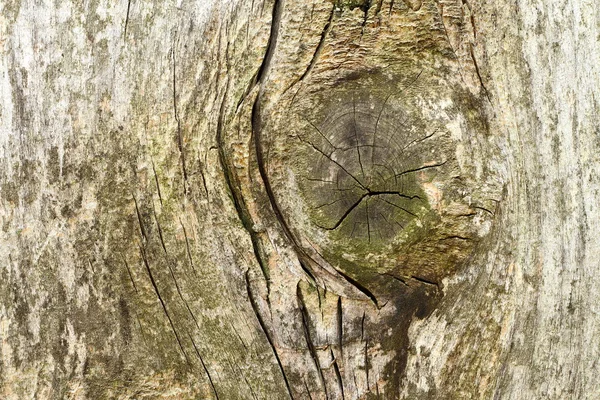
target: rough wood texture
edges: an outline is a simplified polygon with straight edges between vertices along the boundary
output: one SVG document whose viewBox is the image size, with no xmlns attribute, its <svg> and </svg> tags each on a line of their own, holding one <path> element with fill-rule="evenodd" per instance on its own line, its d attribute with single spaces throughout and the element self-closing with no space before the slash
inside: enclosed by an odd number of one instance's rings
<svg viewBox="0 0 600 400">
<path fill-rule="evenodd" d="M 154 2 L 38 2 L 22 0 L 0 2 L 0 332 L 0 398 L 140 399 L 161 398 L 269 399 L 590 398 L 600 395 L 598 291 L 598 161 L 599 13 L 592 1 L 401 0 Z"/>
</svg>

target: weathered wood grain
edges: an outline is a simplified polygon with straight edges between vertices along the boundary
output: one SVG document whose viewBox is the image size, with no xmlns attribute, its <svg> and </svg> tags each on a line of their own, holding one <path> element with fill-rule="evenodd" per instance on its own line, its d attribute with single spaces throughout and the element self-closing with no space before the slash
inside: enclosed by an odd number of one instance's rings
<svg viewBox="0 0 600 400">
<path fill-rule="evenodd" d="M 589 1 L 424 0 L 120 2 L 59 0 L 54 3 L 16 0 L 0 2 L 0 396 L 7 399 L 202 398 L 235 399 L 428 399 L 435 398 L 536 399 L 593 398 L 599 394 L 597 293 L 599 248 L 598 164 L 599 10 Z"/>
</svg>

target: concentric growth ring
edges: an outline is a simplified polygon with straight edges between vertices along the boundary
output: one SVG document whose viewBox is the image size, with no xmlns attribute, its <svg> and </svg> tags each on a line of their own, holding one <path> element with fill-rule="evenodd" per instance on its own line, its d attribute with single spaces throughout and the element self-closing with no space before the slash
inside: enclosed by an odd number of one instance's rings
<svg viewBox="0 0 600 400">
<path fill-rule="evenodd" d="M 372 99 L 354 99 L 348 103 L 338 103 L 325 120 L 317 124 L 305 116 L 306 128 L 299 136 L 300 141 L 310 149 L 316 158 L 310 167 L 303 186 L 307 198 L 317 226 L 328 231 L 337 230 L 353 238 L 386 240 L 392 238 L 428 206 L 427 200 L 415 176 L 421 171 L 442 166 L 446 161 L 424 151 L 421 144 L 435 134 L 435 130 L 423 133 L 421 127 L 410 122 L 404 114 L 394 107 L 389 96 L 383 102 L 377 102 Z"/>
</svg>

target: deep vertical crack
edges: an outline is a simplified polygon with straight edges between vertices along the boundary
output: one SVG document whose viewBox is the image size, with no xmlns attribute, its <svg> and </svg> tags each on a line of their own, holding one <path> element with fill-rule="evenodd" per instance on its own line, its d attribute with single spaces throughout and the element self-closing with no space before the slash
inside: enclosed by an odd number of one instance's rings
<svg viewBox="0 0 600 400">
<path fill-rule="evenodd" d="M 129 21 L 131 2 L 131 0 L 128 0 L 127 7 L 125 22 L 124 27 L 124 40 L 126 39 L 127 31 Z"/>
<path fill-rule="evenodd" d="M 338 296 L 337 307 L 337 311 L 338 341 L 338 345 L 340 353 L 340 355 L 343 359 L 343 308 L 341 295 L 339 298 Z"/>
<path fill-rule="evenodd" d="M 163 204 L 163 201 L 158 178 L 157 173 L 153 159 L 152 158 L 151 163 L 153 172 L 158 195 L 161 206 L 162 208 Z"/>
<path fill-rule="evenodd" d="M 369 368 L 368 349 L 368 338 L 365 338 L 364 353 L 365 372 L 366 376 L 366 381 L 367 389 L 368 391 L 370 387 L 369 384 Z"/>
<path fill-rule="evenodd" d="M 483 81 L 478 64 L 475 57 L 474 48 L 473 44 L 471 42 L 470 47 L 470 54 L 474 64 L 476 72 L 477 75 L 481 86 L 489 102 L 491 103 L 491 98 L 489 92 L 486 87 Z"/>
<path fill-rule="evenodd" d="M 180 154 L 180 157 L 182 165 L 182 169 L 184 180 L 184 189 L 187 193 L 187 184 L 188 176 L 186 166 L 185 156 L 184 149 L 182 133 L 181 122 L 180 117 L 178 111 L 177 96 L 176 85 L 176 67 L 175 48 L 173 47 L 171 51 L 172 57 L 172 82 L 173 104 L 174 117 L 176 121 L 177 127 L 177 143 Z"/>
<path fill-rule="evenodd" d="M 276 348 L 270 334 L 262 317 L 257 303 L 252 292 L 250 284 L 249 275 L 249 271 L 246 271 L 245 275 L 245 279 L 248 298 L 255 315 L 262 330 L 271 348 L 274 355 L 279 368 L 282 374 L 287 391 L 291 399 L 293 399 L 293 397 L 290 385 L 282 363 Z"/>
<path fill-rule="evenodd" d="M 195 275 L 197 275 L 197 271 L 196 271 L 192 257 L 189 241 L 186 229 L 180 218 L 179 221 L 183 231 L 186 244 L 186 251 L 190 265 Z"/>
<path fill-rule="evenodd" d="M 197 356 L 198 357 L 200 361 L 204 371 L 207 376 L 208 379 L 213 392 L 215 396 L 216 400 L 219 400 L 218 392 L 217 391 L 212 378 L 210 374 L 202 356 L 201 355 L 197 346 L 189 332 L 187 332 L 189 338 L 192 344 Z"/>
<path fill-rule="evenodd" d="M 174 334 L 179 347 L 185 358 L 188 364 L 191 365 L 187 354 L 185 351 L 178 333 L 175 327 L 171 317 L 167 309 L 166 304 L 161 295 L 154 277 L 151 270 L 146 254 L 142 246 L 140 246 L 140 252 L 150 280 L 153 288 L 157 296 L 163 310 L 167 318 L 171 328 Z"/>
<path fill-rule="evenodd" d="M 284 0 L 274 0 L 272 15 L 270 34 L 266 50 L 261 64 L 258 70 L 256 78 L 257 84 L 262 85 L 265 77 L 268 72 L 273 55 L 277 44 L 280 24 L 283 10 Z"/>
<path fill-rule="evenodd" d="M 182 292 L 177 280 L 173 269 L 171 263 L 171 259 L 167 251 L 165 242 L 163 237 L 163 233 L 154 207 L 153 205 L 153 210 L 158 232 L 160 241 L 163 249 L 166 263 L 171 276 L 175 284 L 176 289 L 178 294 L 196 325 L 199 330 L 200 328 L 197 319 L 193 313 L 187 301 L 183 296 Z"/>
<path fill-rule="evenodd" d="M 133 276 L 129 266 L 126 260 L 122 254 L 121 255 L 122 259 L 126 268 L 131 282 L 136 293 L 139 293 L 137 287 L 133 278 Z"/>
<path fill-rule="evenodd" d="M 298 282 L 296 291 L 298 304 L 301 314 L 303 329 L 305 338 L 309 352 L 314 362 L 320 382 L 322 386 L 325 393 L 325 397 L 328 398 L 327 388 L 317 352 L 311 337 L 308 311 L 306 308 L 305 303 L 300 285 L 300 282 Z"/>
<path fill-rule="evenodd" d="M 219 115 L 217 123 L 217 131 L 216 138 L 218 147 L 219 159 L 225 178 L 226 183 L 233 200 L 235 210 L 242 225 L 250 237 L 253 248 L 253 252 L 265 279 L 267 288 L 267 293 L 270 293 L 270 275 L 267 263 L 265 261 L 261 251 L 260 241 L 257 234 L 253 228 L 253 223 L 248 211 L 232 170 L 225 152 L 225 144 L 223 132 L 225 113 L 225 107 L 229 83 L 228 81 L 227 87 L 220 106 Z"/>
<path fill-rule="evenodd" d="M 342 398 L 342 400 L 345 400 L 345 398 L 343 382 L 340 370 L 337 361 L 336 357 L 335 357 L 332 349 L 330 346 L 330 354 L 332 358 L 332 363 L 338 384 L 338 388 L 341 394 Z"/>
<path fill-rule="evenodd" d="M 137 200 L 134 194 L 132 192 L 132 196 L 134 201 L 136 212 L 137 217 L 139 225 L 142 238 L 146 241 L 148 240 L 147 237 L 146 230 L 145 230 L 141 214 L 139 208 Z"/>
</svg>

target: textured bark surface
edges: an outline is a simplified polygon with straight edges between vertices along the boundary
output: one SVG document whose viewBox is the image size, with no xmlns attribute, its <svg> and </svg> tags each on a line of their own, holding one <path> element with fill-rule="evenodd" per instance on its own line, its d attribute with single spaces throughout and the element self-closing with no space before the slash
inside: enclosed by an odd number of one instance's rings
<svg viewBox="0 0 600 400">
<path fill-rule="evenodd" d="M 600 395 L 598 291 L 599 182 L 597 93 L 600 81 L 599 12 L 592 1 L 419 0 L 150 2 L 42 1 L 0 1 L 0 397 L 10 399 L 198 398 L 233 399 L 397 399 L 464 398 L 531 399 L 593 398 Z"/>
</svg>

